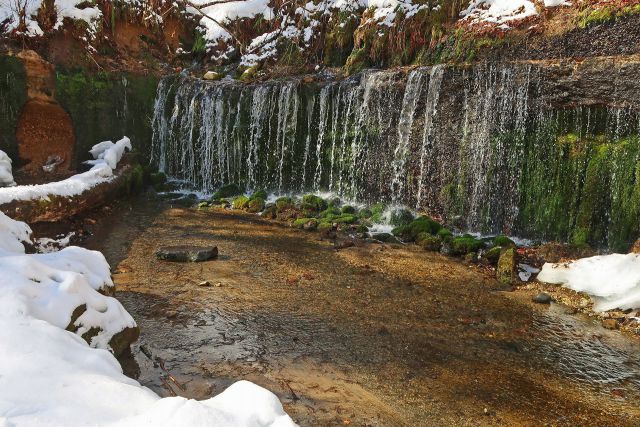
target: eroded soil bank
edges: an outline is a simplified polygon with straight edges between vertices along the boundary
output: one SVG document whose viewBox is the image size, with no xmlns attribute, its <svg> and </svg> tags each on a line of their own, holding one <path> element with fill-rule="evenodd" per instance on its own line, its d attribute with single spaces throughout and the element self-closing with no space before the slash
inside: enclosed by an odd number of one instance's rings
<svg viewBox="0 0 640 427">
<path fill-rule="evenodd" d="M 103 250 L 112 266 L 119 298 L 141 326 L 141 338 L 134 350 L 135 364 L 124 367 L 160 395 L 176 394 L 201 399 L 218 393 L 235 380 L 248 379 L 268 388 L 280 396 L 288 413 L 301 425 L 639 425 L 640 346 L 635 342 L 577 316 L 566 314 L 562 306 L 532 306 L 527 295 L 505 291 L 494 279 L 458 261 L 411 247 L 370 244 L 335 251 L 332 242 L 319 240 L 318 235 L 269 223 L 254 215 L 173 208 L 148 199 L 119 207 L 84 224 L 95 234 L 84 243 L 91 248 Z M 157 247 L 176 244 L 217 245 L 221 253 L 219 260 L 197 264 L 166 263 L 154 259 Z M 212 286 L 198 286 L 205 280 Z"/>
</svg>

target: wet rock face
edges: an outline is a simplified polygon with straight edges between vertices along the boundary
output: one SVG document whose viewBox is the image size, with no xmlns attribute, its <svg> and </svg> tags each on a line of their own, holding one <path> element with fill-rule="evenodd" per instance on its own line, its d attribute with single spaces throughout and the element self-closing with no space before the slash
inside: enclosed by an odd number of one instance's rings
<svg viewBox="0 0 640 427">
<path fill-rule="evenodd" d="M 49 172 L 68 172 L 71 168 L 75 144 L 75 136 L 71 117 L 59 104 L 39 99 L 32 99 L 25 104 L 19 118 L 16 133 L 18 144 L 19 157 L 25 164 L 24 169 L 32 174 L 43 174 Z M 46 172 L 43 167 L 55 164 L 55 168 Z"/>
<path fill-rule="evenodd" d="M 173 246 L 171 247 L 164 247 L 159 249 L 156 253 L 157 258 L 160 260 L 175 262 L 201 262 L 217 258 L 218 254 L 218 248 L 216 247 L 177 246 Z"/>
</svg>

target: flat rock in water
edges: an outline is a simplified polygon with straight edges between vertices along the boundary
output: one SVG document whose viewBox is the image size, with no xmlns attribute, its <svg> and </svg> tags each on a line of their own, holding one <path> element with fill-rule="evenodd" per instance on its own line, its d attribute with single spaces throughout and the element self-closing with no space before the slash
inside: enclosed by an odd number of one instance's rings
<svg viewBox="0 0 640 427">
<path fill-rule="evenodd" d="M 218 248 L 216 247 L 176 246 L 170 247 L 161 247 L 156 253 L 157 258 L 164 261 L 181 262 L 201 262 L 217 258 L 218 254 Z"/>
</svg>

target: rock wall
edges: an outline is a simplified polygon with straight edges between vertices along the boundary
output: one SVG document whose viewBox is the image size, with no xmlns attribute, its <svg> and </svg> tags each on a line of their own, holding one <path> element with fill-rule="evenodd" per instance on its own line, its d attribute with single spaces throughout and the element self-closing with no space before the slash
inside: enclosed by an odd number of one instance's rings
<svg viewBox="0 0 640 427">
<path fill-rule="evenodd" d="M 407 204 L 464 229 L 489 233 L 502 232 L 535 238 L 567 240 L 625 250 L 640 231 L 636 200 L 640 201 L 638 179 L 640 84 L 634 76 L 640 69 L 640 59 L 634 56 L 580 60 L 490 62 L 467 66 L 439 66 L 405 70 L 367 71 L 342 81 L 320 77 L 281 80 L 251 85 L 228 81 L 212 83 L 181 76 L 167 77 L 159 86 L 154 119 L 153 161 L 165 171 L 206 191 L 231 182 L 278 192 L 329 191 L 344 197 L 367 202 L 382 201 Z"/>
<path fill-rule="evenodd" d="M 57 69 L 32 51 L 22 51 L 16 54 L 0 55 L 0 149 L 8 153 L 14 161 L 14 165 L 30 176 L 29 181 L 47 181 L 41 166 L 58 157 L 62 162 L 56 166 L 56 170 L 63 174 L 80 167 L 81 162 L 89 158 L 88 150 L 99 141 L 120 139 L 124 134 L 130 137 L 135 148 L 144 158 L 148 158 L 151 139 L 151 120 L 157 83 L 157 77 L 122 73 L 94 73 Z"/>
</svg>

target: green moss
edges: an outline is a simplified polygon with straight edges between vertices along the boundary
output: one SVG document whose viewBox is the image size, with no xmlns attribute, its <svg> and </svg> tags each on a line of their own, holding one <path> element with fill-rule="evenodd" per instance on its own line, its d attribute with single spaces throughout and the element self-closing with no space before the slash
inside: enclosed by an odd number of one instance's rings
<svg viewBox="0 0 640 427">
<path fill-rule="evenodd" d="M 347 214 L 343 214 L 341 215 L 336 217 L 332 219 L 332 222 L 336 224 L 354 224 L 358 222 L 358 217 L 354 215 Z"/>
<path fill-rule="evenodd" d="M 509 237 L 502 235 L 498 235 L 500 236 L 496 236 L 493 240 L 493 245 L 496 246 L 507 248 L 515 247 L 516 245 Z"/>
<path fill-rule="evenodd" d="M 452 240 L 453 238 L 453 234 L 449 229 L 445 228 L 441 228 L 437 233 L 437 236 L 444 242 L 448 242 Z"/>
<path fill-rule="evenodd" d="M 501 254 L 498 261 L 497 270 L 496 274 L 499 281 L 505 284 L 512 284 L 516 280 L 517 270 L 517 254 L 515 248 L 510 248 L 512 249 L 508 249 Z"/>
<path fill-rule="evenodd" d="M 374 223 L 380 223 L 383 221 L 384 217 L 384 213 L 386 210 L 386 205 L 382 203 L 378 203 L 371 206 L 369 210 L 373 213 L 372 214 L 369 219 Z"/>
<path fill-rule="evenodd" d="M 294 203 L 292 198 L 290 197 L 281 197 L 276 200 L 275 204 L 277 211 L 282 211 L 287 209 L 291 209 L 295 207 L 295 203 Z"/>
<path fill-rule="evenodd" d="M 264 190 L 257 190 L 250 196 L 250 200 L 259 199 L 261 199 L 266 200 L 268 197 L 268 195 L 266 191 Z"/>
<path fill-rule="evenodd" d="M 242 210 L 247 209 L 249 205 L 249 198 L 243 195 L 234 198 L 232 205 L 233 209 Z"/>
<path fill-rule="evenodd" d="M 352 206 L 347 205 L 342 207 L 341 211 L 343 214 L 347 214 L 354 215 L 357 213 L 357 210 Z"/>
<path fill-rule="evenodd" d="M 14 160 L 14 168 L 21 166 L 17 163 L 18 157 L 18 145 L 15 136 L 15 131 L 20 112 L 27 99 L 26 74 L 24 67 L 21 61 L 14 57 L 0 55 L 0 149 L 6 153 Z"/>
<path fill-rule="evenodd" d="M 310 194 L 303 196 L 302 201 L 302 208 L 307 209 L 311 211 L 320 212 L 326 210 L 328 207 L 328 203 L 322 198 L 315 195 Z"/>
<path fill-rule="evenodd" d="M 251 213 L 258 213 L 264 210 L 266 204 L 264 199 L 259 197 L 253 198 L 253 196 L 249 199 L 247 207 L 247 211 Z"/>
<path fill-rule="evenodd" d="M 483 256 L 490 264 L 495 265 L 497 264 L 501 254 L 503 252 L 503 248 L 499 246 L 495 246 L 485 252 Z"/>
<path fill-rule="evenodd" d="M 373 212 L 369 209 L 368 208 L 364 208 L 359 211 L 358 216 L 362 219 L 369 219 L 373 216 Z"/>
<path fill-rule="evenodd" d="M 425 233 L 431 235 L 435 235 L 442 229 L 442 225 L 428 217 L 423 216 L 414 220 L 407 225 L 397 227 L 393 230 L 393 234 L 402 238 L 408 241 L 415 241 L 419 235 Z"/>
<path fill-rule="evenodd" d="M 451 241 L 451 251 L 452 255 L 464 255 L 473 252 L 477 252 L 484 247 L 484 243 L 470 235 L 467 234 L 462 236 L 456 237 Z"/>
</svg>

